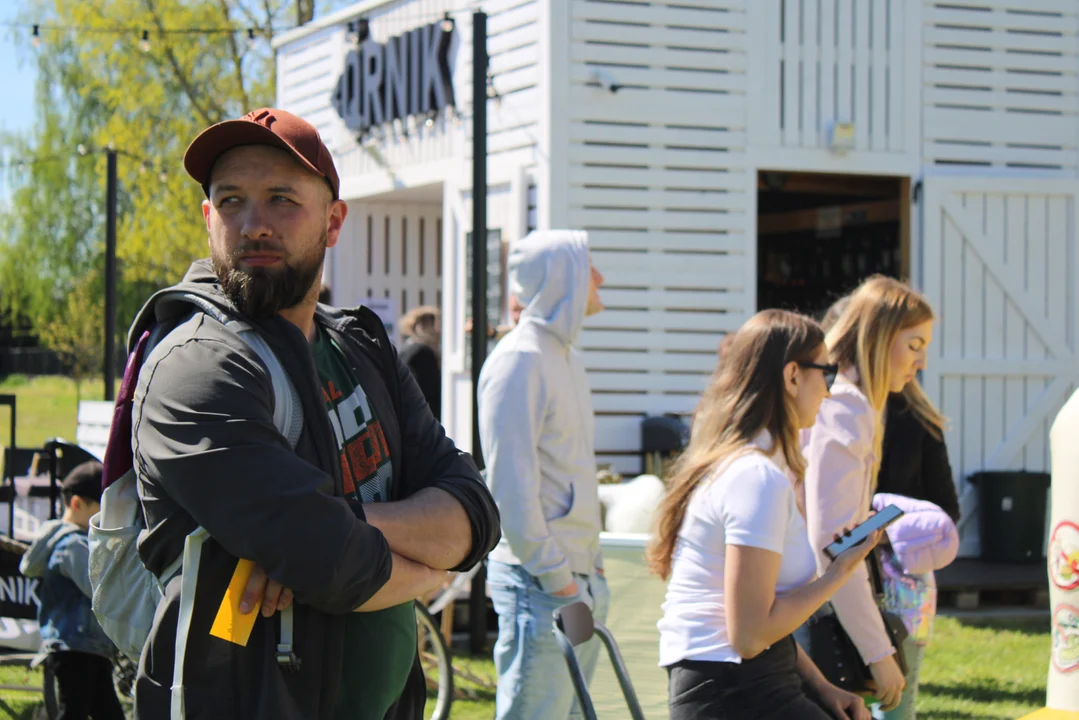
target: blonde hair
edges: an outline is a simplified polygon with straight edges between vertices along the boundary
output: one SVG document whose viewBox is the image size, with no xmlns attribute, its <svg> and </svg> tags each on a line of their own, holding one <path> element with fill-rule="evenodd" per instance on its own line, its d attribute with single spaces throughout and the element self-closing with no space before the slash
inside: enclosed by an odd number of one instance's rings
<svg viewBox="0 0 1079 720">
<path fill-rule="evenodd" d="M 647 554 L 650 570 L 665 580 L 669 578 L 678 534 L 694 490 L 725 462 L 753 449 L 752 443 L 762 431 L 767 430 L 798 483 L 804 478 L 805 464 L 800 448 L 794 401 L 784 389 L 783 370 L 789 362 L 811 362 L 824 345 L 824 335 L 818 324 L 805 316 L 783 310 L 766 310 L 752 317 L 725 345 L 724 355 L 698 405 L 688 446 L 672 468 L 668 491 L 657 512 L 656 527 Z"/>
<path fill-rule="evenodd" d="M 827 333 L 826 340 L 832 361 L 845 370 L 852 367 L 857 373 L 859 389 L 865 394 L 874 410 L 874 433 L 873 444 L 875 460 L 872 475 L 874 488 L 882 454 L 883 434 L 883 412 L 890 393 L 891 349 L 897 335 L 904 330 L 934 319 L 933 310 L 924 297 L 900 281 L 880 275 L 874 275 L 866 280 L 850 295 L 848 304 Z M 943 420 L 914 379 L 908 386 L 914 386 L 906 397 L 914 399 L 911 407 L 921 422 L 941 427 Z"/>
</svg>

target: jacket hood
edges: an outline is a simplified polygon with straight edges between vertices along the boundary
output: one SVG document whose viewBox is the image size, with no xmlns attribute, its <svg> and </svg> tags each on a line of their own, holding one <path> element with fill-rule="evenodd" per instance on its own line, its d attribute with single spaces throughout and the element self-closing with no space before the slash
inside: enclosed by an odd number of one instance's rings
<svg viewBox="0 0 1079 720">
<path fill-rule="evenodd" d="M 508 261 L 510 289 L 524 307 L 520 322 L 529 322 L 545 326 L 567 346 L 574 344 L 583 324 L 588 297 L 590 278 L 590 262 L 586 232 L 561 230 L 557 231 L 535 231 L 512 245 Z"/>
<path fill-rule="evenodd" d="M 292 328 L 299 332 L 293 325 L 279 316 L 259 321 L 247 318 L 226 296 L 221 289 L 218 278 L 209 259 L 200 259 L 193 263 L 180 283 L 156 292 L 150 297 L 136 316 L 128 335 L 128 352 L 133 352 L 142 333 L 156 322 L 177 321 L 197 308 L 221 322 L 238 330 L 250 326 L 269 328 Z M 315 316 L 325 324 L 341 329 L 353 325 L 356 318 L 361 315 L 360 308 L 344 309 L 319 304 Z"/>
<path fill-rule="evenodd" d="M 190 312 L 195 303 L 211 314 L 225 314 L 239 317 L 240 313 L 231 303 L 221 290 L 218 278 L 208 258 L 193 262 L 182 281 L 175 285 L 156 292 L 150 297 L 136 316 L 128 335 L 128 352 L 133 351 L 143 331 L 156 321 L 164 321 L 176 319 Z"/>
<path fill-rule="evenodd" d="M 42 577 L 48 568 L 49 561 L 56 545 L 62 538 L 71 533 L 81 531 L 76 525 L 60 520 L 51 520 L 41 524 L 36 538 L 21 560 L 20 567 L 22 574 L 28 577 Z"/>
</svg>

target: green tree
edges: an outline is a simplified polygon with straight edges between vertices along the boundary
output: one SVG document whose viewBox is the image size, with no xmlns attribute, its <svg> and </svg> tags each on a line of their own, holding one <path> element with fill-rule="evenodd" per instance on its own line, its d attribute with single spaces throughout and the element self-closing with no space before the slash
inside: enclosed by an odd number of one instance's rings
<svg viewBox="0 0 1079 720">
<path fill-rule="evenodd" d="M 40 328 L 40 339 L 49 347 L 56 351 L 68 367 L 75 382 L 77 403 L 81 398 L 81 388 L 84 381 L 102 372 L 104 357 L 104 314 L 103 285 L 97 272 L 78 279 L 74 283 L 54 318 Z"/>
<path fill-rule="evenodd" d="M 274 102 L 276 71 L 270 38 L 304 19 L 315 17 L 316 0 L 23 0 L 20 21 L 41 25 L 40 48 L 32 48 L 27 31 L 18 30 L 13 38 L 37 69 L 36 123 L 27 134 L 0 139 L 8 164 L 10 199 L 0 218 L 0 312 L 26 317 L 37 335 L 59 323 L 81 321 L 65 317 L 72 308 L 67 301 L 92 270 L 103 269 L 106 147 L 118 151 L 119 204 L 117 253 L 120 279 L 118 331 L 125 330 L 150 289 L 177 282 L 192 260 L 207 254 L 200 205 L 203 193 L 183 172 L 182 155 L 191 139 L 204 127 Z M 322 0 L 316 8 L 324 13 L 340 2 Z M 215 28 L 236 28 L 236 32 L 203 32 Z"/>
</svg>

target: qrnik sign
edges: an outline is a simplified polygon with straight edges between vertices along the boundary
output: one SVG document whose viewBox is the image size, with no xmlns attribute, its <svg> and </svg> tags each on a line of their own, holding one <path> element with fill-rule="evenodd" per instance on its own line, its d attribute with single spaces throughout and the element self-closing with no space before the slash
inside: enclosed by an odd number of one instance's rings
<svg viewBox="0 0 1079 720">
<path fill-rule="evenodd" d="M 351 131 L 362 134 L 373 127 L 407 117 L 441 110 L 454 105 L 454 96 L 449 58 L 453 30 L 444 28 L 441 21 L 389 39 L 382 45 L 369 38 L 348 53 L 343 71 L 338 81 L 333 100 L 334 108 Z"/>
</svg>

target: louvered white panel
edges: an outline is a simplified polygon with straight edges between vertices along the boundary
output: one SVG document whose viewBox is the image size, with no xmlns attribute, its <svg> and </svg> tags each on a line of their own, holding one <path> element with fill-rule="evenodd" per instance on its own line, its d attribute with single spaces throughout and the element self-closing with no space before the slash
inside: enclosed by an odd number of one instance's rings
<svg viewBox="0 0 1079 720">
<path fill-rule="evenodd" d="M 927 162 L 936 165 L 1014 168 L 1073 177 L 1079 172 L 1079 3 L 1050 0 L 997 0 L 982 2 L 956 2 L 946 1 L 924 3 L 925 66 L 924 71 L 924 152 Z"/>
<path fill-rule="evenodd" d="M 438 305 L 442 286 L 441 239 L 440 235 L 442 208 L 440 204 L 365 203 L 354 201 L 349 203 L 349 212 L 337 246 L 331 250 L 331 266 L 330 281 L 334 305 L 346 307 L 362 304 L 369 297 L 390 297 L 399 316 L 420 304 Z"/>
<path fill-rule="evenodd" d="M 568 226 L 588 230 L 594 265 L 607 277 L 601 294 L 607 309 L 587 321 L 578 343 L 593 386 L 599 462 L 611 462 L 622 471 L 640 472 L 640 420 L 646 414 L 691 413 L 716 363 L 716 349 L 722 334 L 740 325 L 754 306 L 747 284 L 754 276 L 746 253 L 750 226 L 746 213 L 755 190 L 746 158 L 747 20 L 744 2 L 606 2 L 595 0 L 571 0 L 565 137 L 568 145 Z M 619 87 L 613 94 L 596 83 L 596 71 L 608 74 Z"/>
<path fill-rule="evenodd" d="M 759 14 L 758 38 L 751 44 L 762 67 L 762 84 L 756 91 L 767 94 L 757 104 L 759 114 L 754 118 L 756 143 L 762 146 L 808 149 L 826 149 L 829 130 L 834 122 L 854 122 L 856 151 L 898 155 L 910 150 L 916 129 L 910 125 L 917 117 L 907 113 L 906 107 L 918 105 L 917 86 L 908 84 L 907 76 L 915 71 L 920 58 L 908 50 L 907 36 L 917 32 L 917 13 L 909 11 L 911 4 L 891 0 L 755 0 L 754 11 Z"/>
</svg>

